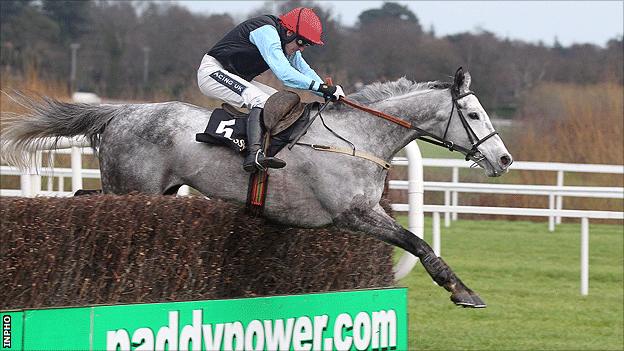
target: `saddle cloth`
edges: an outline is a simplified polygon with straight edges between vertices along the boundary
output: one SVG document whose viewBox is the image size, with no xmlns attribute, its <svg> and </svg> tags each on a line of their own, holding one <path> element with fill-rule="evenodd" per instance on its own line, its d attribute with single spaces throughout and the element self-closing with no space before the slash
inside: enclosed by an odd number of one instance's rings
<svg viewBox="0 0 624 351">
<path fill-rule="evenodd" d="M 312 108 L 318 108 L 318 103 L 303 104 L 297 94 L 289 91 L 281 91 L 271 96 L 265 104 L 262 118 L 264 130 L 270 134 L 270 144 L 266 155 L 271 157 L 275 155 L 292 140 L 292 136 L 297 134 L 307 123 Z M 228 104 L 224 103 L 221 108 L 217 108 L 213 111 L 204 133 L 196 133 L 196 141 L 217 145 L 221 145 L 229 147 L 236 151 L 243 153 L 247 150 L 247 139 L 246 130 L 248 114 L 243 112 Z"/>
</svg>

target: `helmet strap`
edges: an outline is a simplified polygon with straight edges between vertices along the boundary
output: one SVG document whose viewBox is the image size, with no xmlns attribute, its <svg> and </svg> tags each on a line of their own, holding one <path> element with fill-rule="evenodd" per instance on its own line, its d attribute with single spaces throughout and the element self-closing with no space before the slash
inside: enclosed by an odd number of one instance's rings
<svg viewBox="0 0 624 351">
<path fill-rule="evenodd" d="M 301 14 L 305 8 L 302 8 L 299 12 L 297 20 L 297 22 L 295 34 L 299 35 L 299 27 Z"/>
<path fill-rule="evenodd" d="M 283 42 L 288 43 L 289 43 L 296 39 L 298 36 L 296 35 L 298 34 L 293 32 L 293 33 L 289 35 L 286 32 L 285 41 Z M 289 31 L 286 27 L 286 31 L 288 32 Z"/>
<path fill-rule="evenodd" d="M 285 42 L 288 43 L 289 43 L 298 38 L 299 34 L 299 28 L 301 15 L 304 9 L 306 9 L 307 8 L 302 8 L 299 12 L 298 14 L 296 27 L 294 33 L 290 35 L 287 34 L 285 38 Z"/>
</svg>

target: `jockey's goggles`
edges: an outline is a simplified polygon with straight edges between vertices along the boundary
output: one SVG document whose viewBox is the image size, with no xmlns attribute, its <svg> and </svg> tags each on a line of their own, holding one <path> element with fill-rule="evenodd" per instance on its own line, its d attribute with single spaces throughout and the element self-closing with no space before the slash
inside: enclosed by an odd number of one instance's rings
<svg viewBox="0 0 624 351">
<path fill-rule="evenodd" d="M 298 46 L 302 47 L 306 47 L 313 46 L 314 44 L 307 40 L 301 37 L 297 37 L 295 40 Z"/>
</svg>

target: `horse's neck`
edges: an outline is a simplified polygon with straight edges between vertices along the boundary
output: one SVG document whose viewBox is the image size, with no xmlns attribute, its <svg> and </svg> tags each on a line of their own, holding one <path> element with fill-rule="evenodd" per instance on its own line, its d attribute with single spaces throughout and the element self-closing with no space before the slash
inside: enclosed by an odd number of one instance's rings
<svg viewBox="0 0 624 351">
<path fill-rule="evenodd" d="M 328 115 L 330 127 L 336 126 L 335 131 L 340 130 L 340 134 L 353 143 L 358 148 L 373 153 L 377 156 L 389 160 L 410 142 L 416 138 L 416 132 L 384 119 L 362 111 L 349 108 L 344 108 Z M 434 91 L 429 93 L 404 99 L 397 98 L 387 99 L 368 106 L 375 109 L 411 122 L 421 129 L 435 132 L 436 114 L 442 107 L 443 96 L 436 96 L 442 92 Z"/>
</svg>

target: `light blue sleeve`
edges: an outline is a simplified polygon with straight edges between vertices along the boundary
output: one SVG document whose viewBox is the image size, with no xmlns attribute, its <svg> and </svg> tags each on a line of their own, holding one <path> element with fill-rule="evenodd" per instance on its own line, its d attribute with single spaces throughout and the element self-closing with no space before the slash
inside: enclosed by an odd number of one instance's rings
<svg viewBox="0 0 624 351">
<path fill-rule="evenodd" d="M 305 75 L 316 81 L 324 82 L 322 78 L 309 66 L 302 56 L 300 51 L 296 51 L 294 55 L 289 60 L 294 68 Z"/>
<path fill-rule="evenodd" d="M 259 50 L 261 55 L 272 71 L 286 86 L 295 88 L 308 90 L 314 80 L 312 90 L 317 90 L 321 83 L 320 79 L 317 74 L 318 81 L 300 72 L 294 68 L 286 57 L 282 49 L 280 39 L 276 29 L 270 25 L 266 25 L 253 30 L 250 34 L 250 40 Z"/>
</svg>

